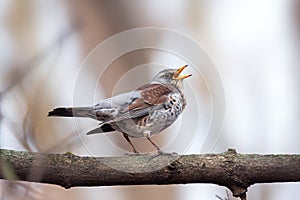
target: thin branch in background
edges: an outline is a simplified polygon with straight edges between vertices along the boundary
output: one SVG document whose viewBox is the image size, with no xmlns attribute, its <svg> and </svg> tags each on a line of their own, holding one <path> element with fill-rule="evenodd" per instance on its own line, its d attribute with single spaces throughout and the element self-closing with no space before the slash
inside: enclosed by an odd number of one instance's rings
<svg viewBox="0 0 300 200">
<path fill-rule="evenodd" d="M 24 139 L 27 144 L 27 146 L 30 146 L 32 152 L 33 151 L 39 151 L 39 148 L 37 144 L 36 139 L 32 136 L 36 134 L 35 133 L 34 127 L 32 123 L 32 118 L 28 110 L 27 111 L 23 120 L 22 127 L 22 128 Z"/>
<path fill-rule="evenodd" d="M 41 62 L 49 55 L 51 51 L 58 48 L 60 49 L 63 43 L 73 34 L 77 31 L 78 31 L 81 26 L 82 25 L 76 24 L 75 24 L 68 30 L 67 30 L 60 35 L 56 41 L 49 46 L 42 50 L 41 49 L 37 55 L 36 55 L 26 63 L 16 75 L 10 82 L 6 88 L 2 91 L 2 95 L 4 95 L 17 85 L 33 70 L 39 67 Z"/>
<path fill-rule="evenodd" d="M 8 196 L 12 199 L 20 199 L 20 196 L 22 196 L 22 199 L 28 199 L 32 200 L 37 199 L 42 199 L 42 198 L 44 195 L 42 190 L 40 190 L 40 186 L 34 183 L 23 182 L 9 181 L 1 181 L 1 187 L 3 191 L 1 194 L 0 199 L 2 200 L 6 200 Z"/>
<path fill-rule="evenodd" d="M 70 134 L 68 134 L 68 136 L 61 140 L 57 143 L 45 151 L 45 153 L 56 152 L 60 152 L 62 148 L 65 148 L 67 146 L 71 146 L 77 143 L 78 143 L 80 138 L 75 136 L 75 132 L 74 132 Z"/>
<path fill-rule="evenodd" d="M 1 100 L 10 90 L 17 86 L 19 86 L 22 81 L 26 77 L 34 70 L 41 66 L 41 62 L 46 59 L 49 54 L 56 49 L 61 50 L 62 46 L 68 38 L 82 27 L 77 23 L 69 29 L 65 31 L 50 45 L 42 50 L 25 64 L 25 65 L 20 68 L 21 70 L 17 72 L 15 76 L 10 80 L 10 82 L 4 90 L 0 94 L 0 129 L 3 122 L 4 115 L 1 108 L 2 108 Z M 26 116 L 23 121 L 22 125 L 23 131 L 17 131 L 15 124 L 11 123 L 9 126 L 13 130 L 12 132 L 23 147 L 29 151 L 37 150 L 38 147 L 35 141 L 34 132 L 34 125 L 32 124 L 30 111 L 26 111 Z"/>
<path fill-rule="evenodd" d="M 26 134 L 24 134 L 24 131 L 19 129 L 18 127 L 19 127 L 18 125 L 11 121 L 9 121 L 8 120 L 7 125 L 12 132 L 14 136 L 17 140 L 22 146 L 23 147 L 27 150 L 31 152 L 35 150 L 31 147 L 30 143 L 28 143 L 26 136 Z"/>
</svg>

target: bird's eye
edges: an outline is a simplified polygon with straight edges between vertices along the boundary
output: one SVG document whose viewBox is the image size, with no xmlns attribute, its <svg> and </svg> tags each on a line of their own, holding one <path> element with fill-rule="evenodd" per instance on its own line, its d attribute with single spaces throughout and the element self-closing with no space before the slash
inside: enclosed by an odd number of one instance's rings
<svg viewBox="0 0 300 200">
<path fill-rule="evenodd" d="M 164 73 L 164 78 L 168 79 L 171 78 L 171 74 L 170 73 L 166 73 L 165 75 Z"/>
</svg>

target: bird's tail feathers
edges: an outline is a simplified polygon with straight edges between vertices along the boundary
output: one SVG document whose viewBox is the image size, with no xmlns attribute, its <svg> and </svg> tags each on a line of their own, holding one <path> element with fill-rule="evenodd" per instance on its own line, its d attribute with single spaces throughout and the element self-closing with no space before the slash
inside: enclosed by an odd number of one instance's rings
<svg viewBox="0 0 300 200">
<path fill-rule="evenodd" d="M 85 134 L 90 135 L 95 134 L 109 132 L 114 131 L 116 130 L 112 128 L 110 124 L 104 124 L 99 127 L 92 130 Z"/>
<path fill-rule="evenodd" d="M 63 107 L 59 107 L 54 109 L 48 113 L 48 116 L 53 116 L 70 117 L 83 117 L 96 118 L 96 114 L 95 113 L 94 108 L 90 107 L 71 107 L 67 108 Z"/>
</svg>

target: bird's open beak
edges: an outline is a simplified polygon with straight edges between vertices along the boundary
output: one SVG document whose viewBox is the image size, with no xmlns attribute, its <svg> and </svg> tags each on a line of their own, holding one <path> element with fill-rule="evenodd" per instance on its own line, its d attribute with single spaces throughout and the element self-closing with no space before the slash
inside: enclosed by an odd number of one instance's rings
<svg viewBox="0 0 300 200">
<path fill-rule="evenodd" d="M 180 73 L 189 65 L 184 65 L 186 66 L 183 66 L 178 69 L 177 70 L 173 76 L 174 79 L 179 80 L 187 78 L 193 75 L 191 74 L 185 75 L 181 75 L 180 77 Z"/>
</svg>

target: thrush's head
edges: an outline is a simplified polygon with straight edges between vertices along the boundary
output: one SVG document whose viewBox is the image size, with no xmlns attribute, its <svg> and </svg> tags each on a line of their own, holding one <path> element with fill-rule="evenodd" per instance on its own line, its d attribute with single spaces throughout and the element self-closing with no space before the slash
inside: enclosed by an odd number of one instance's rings
<svg viewBox="0 0 300 200">
<path fill-rule="evenodd" d="M 157 82 L 163 84 L 171 84 L 179 88 L 180 89 L 182 89 L 182 83 L 183 79 L 187 78 L 193 75 L 190 74 L 186 75 L 180 75 L 181 73 L 188 65 L 184 65 L 186 66 L 181 67 L 178 69 L 166 69 L 162 71 L 161 71 L 156 75 L 152 81 L 153 82 Z"/>
</svg>

